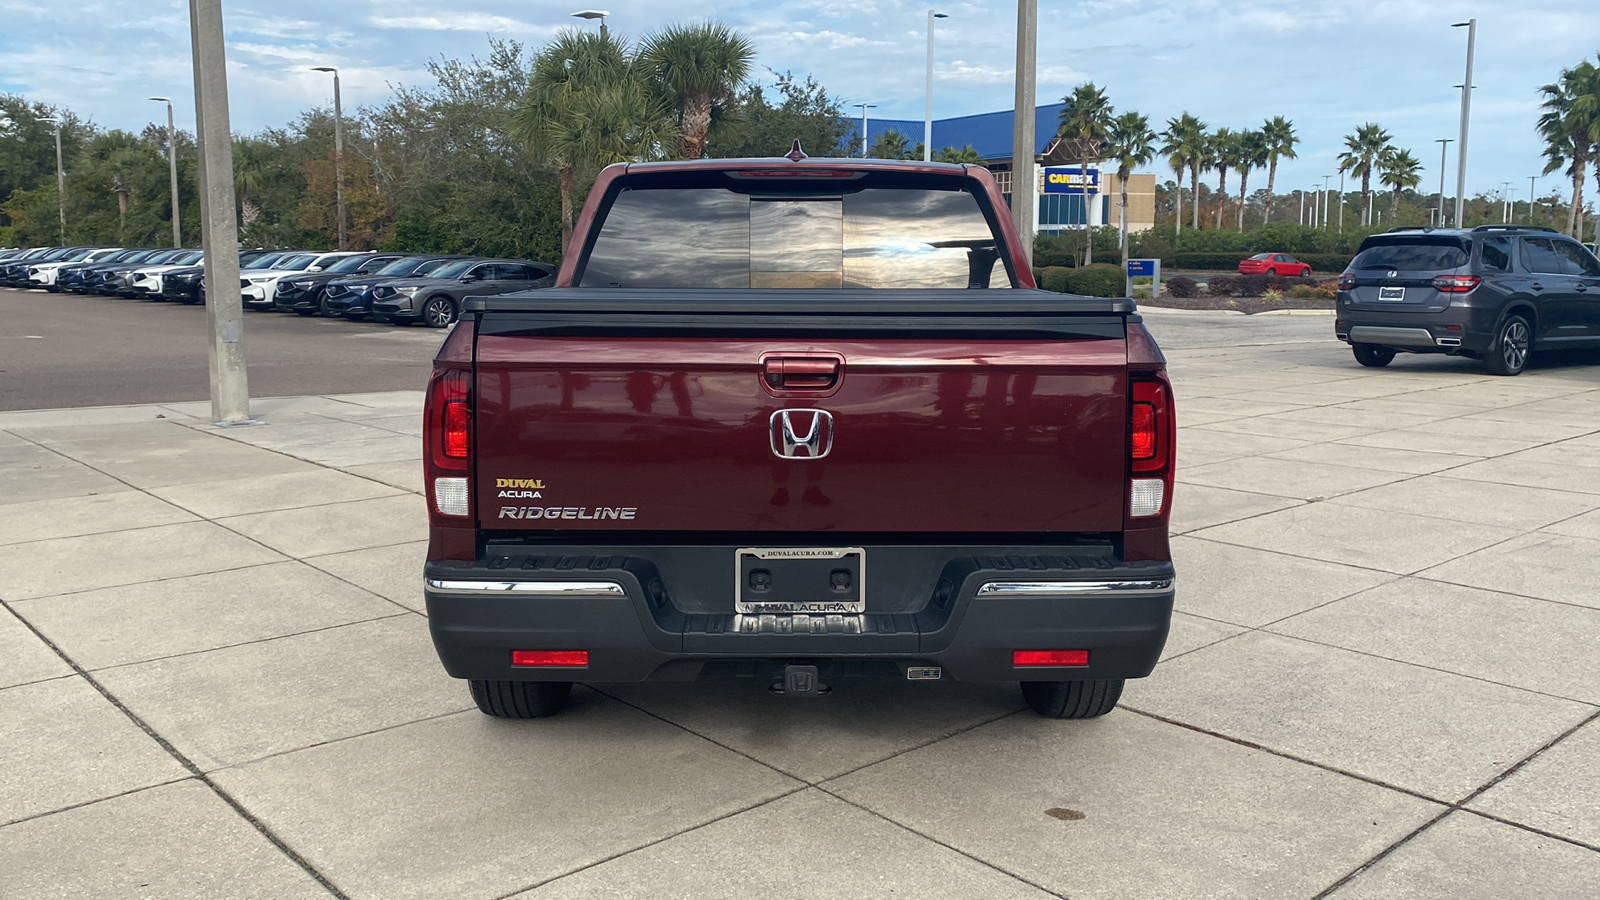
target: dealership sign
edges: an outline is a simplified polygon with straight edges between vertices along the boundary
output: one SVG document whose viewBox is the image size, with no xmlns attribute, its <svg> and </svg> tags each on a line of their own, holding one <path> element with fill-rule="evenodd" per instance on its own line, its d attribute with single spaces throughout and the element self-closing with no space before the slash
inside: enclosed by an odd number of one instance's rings
<svg viewBox="0 0 1600 900">
<path fill-rule="evenodd" d="M 1100 173 L 1097 168 L 1089 169 L 1086 180 L 1080 166 L 1052 166 L 1044 168 L 1044 194 L 1076 194 L 1081 195 L 1087 192 L 1099 194 Z"/>
</svg>

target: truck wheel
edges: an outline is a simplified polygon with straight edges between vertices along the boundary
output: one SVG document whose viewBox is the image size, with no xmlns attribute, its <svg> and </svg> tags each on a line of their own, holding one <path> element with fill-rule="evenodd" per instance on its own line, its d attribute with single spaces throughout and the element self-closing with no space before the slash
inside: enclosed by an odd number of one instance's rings
<svg viewBox="0 0 1600 900">
<path fill-rule="evenodd" d="M 565 706 L 573 686 L 572 682 L 549 682 L 469 680 L 470 692 L 480 711 L 487 715 L 500 718 L 520 719 L 541 718 L 555 715 Z"/>
<path fill-rule="evenodd" d="M 1516 376 L 1524 370 L 1531 347 L 1531 333 L 1527 321 L 1520 316 L 1509 316 L 1499 327 L 1495 339 L 1485 355 L 1486 368 L 1490 374 L 1501 376 Z"/>
<path fill-rule="evenodd" d="M 456 317 L 456 310 L 453 301 L 446 297 L 436 296 L 426 302 L 422 311 L 422 317 L 428 326 L 436 328 L 445 328 L 454 322 Z"/>
<path fill-rule="evenodd" d="M 1022 695 L 1032 709 L 1043 718 L 1084 719 L 1102 716 L 1116 707 L 1125 683 L 1122 679 L 1048 682 L 1021 682 Z"/>
<path fill-rule="evenodd" d="M 1395 358 L 1396 351 L 1391 348 L 1368 344 L 1353 344 L 1352 348 L 1355 358 L 1362 366 L 1371 367 L 1385 367 Z"/>
</svg>

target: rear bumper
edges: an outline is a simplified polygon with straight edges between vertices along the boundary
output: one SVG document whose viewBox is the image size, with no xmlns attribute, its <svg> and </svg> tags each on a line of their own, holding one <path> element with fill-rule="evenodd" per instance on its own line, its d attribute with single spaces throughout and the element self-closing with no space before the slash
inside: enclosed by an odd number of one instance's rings
<svg viewBox="0 0 1600 900">
<path fill-rule="evenodd" d="M 872 613 L 855 616 L 771 616 L 685 613 L 678 608 L 654 564 L 643 557 L 552 556 L 532 565 L 532 557 L 498 557 L 468 567 L 430 563 L 425 569 L 425 593 L 433 641 L 446 670 L 456 678 L 599 682 L 678 681 L 719 674 L 768 675 L 798 661 L 817 665 L 822 674 L 903 674 L 910 667 L 940 667 L 943 676 L 965 681 L 1037 681 L 1136 678 L 1150 674 L 1165 643 L 1175 595 L 1172 564 L 1077 564 L 1063 556 L 996 557 L 951 556 L 928 590 L 925 606 L 909 613 Z M 1015 668 L 1012 653 L 1020 649 L 1088 649 L 1088 666 Z M 512 650 L 588 650 L 587 667 L 513 668 Z M 730 590 L 725 607 L 734 608 Z"/>
<path fill-rule="evenodd" d="M 1354 344 L 1370 344 L 1414 352 L 1456 352 L 1462 350 L 1482 352 L 1492 345 L 1499 309 L 1480 306 L 1452 305 L 1441 310 L 1356 307 L 1349 304 L 1341 297 L 1336 316 L 1335 333 L 1339 340 Z"/>
</svg>

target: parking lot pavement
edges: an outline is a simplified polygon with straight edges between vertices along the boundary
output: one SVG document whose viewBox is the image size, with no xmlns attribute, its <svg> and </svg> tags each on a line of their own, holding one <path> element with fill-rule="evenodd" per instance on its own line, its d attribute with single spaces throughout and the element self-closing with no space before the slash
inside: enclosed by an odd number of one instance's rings
<svg viewBox="0 0 1600 900">
<path fill-rule="evenodd" d="M 426 536 L 419 470 L 420 394 L 355 394 L 256 401 L 264 427 L 215 430 L 198 403 L 0 413 L 0 743 L 0 864 L 6 897 L 855 897 L 859 896 L 1145 898 L 1591 897 L 1600 872 L 1600 592 L 1600 366 L 1547 364 L 1514 379 L 1490 378 L 1472 361 L 1401 356 L 1387 370 L 1361 370 L 1320 319 L 1152 314 L 1148 318 L 1169 355 L 1181 425 L 1173 533 L 1181 591 L 1165 658 L 1152 677 L 1129 683 L 1120 710 L 1093 722 L 1045 721 L 1025 711 L 1012 686 L 844 681 L 823 701 L 781 701 L 755 681 L 581 688 L 561 717 L 525 723 L 486 719 L 438 665 L 428 639 L 418 575 Z"/>
</svg>

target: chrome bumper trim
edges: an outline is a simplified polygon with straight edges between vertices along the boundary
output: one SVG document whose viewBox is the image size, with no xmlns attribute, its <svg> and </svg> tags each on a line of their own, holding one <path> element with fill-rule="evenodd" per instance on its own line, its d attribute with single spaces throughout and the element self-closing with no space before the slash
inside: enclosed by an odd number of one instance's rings
<svg viewBox="0 0 1600 900">
<path fill-rule="evenodd" d="M 441 592 L 482 594 L 487 593 L 513 594 L 521 596 L 584 599 L 593 599 L 625 597 L 626 593 L 621 584 L 609 581 L 502 581 L 425 579 L 429 589 Z"/>
<path fill-rule="evenodd" d="M 1113 597 L 1143 597 L 1160 596 L 1174 591 L 1174 579 L 1108 581 L 1042 581 L 1020 582 L 989 582 L 980 586 L 976 594 L 977 599 L 1059 599 L 1098 595 Z"/>
</svg>

